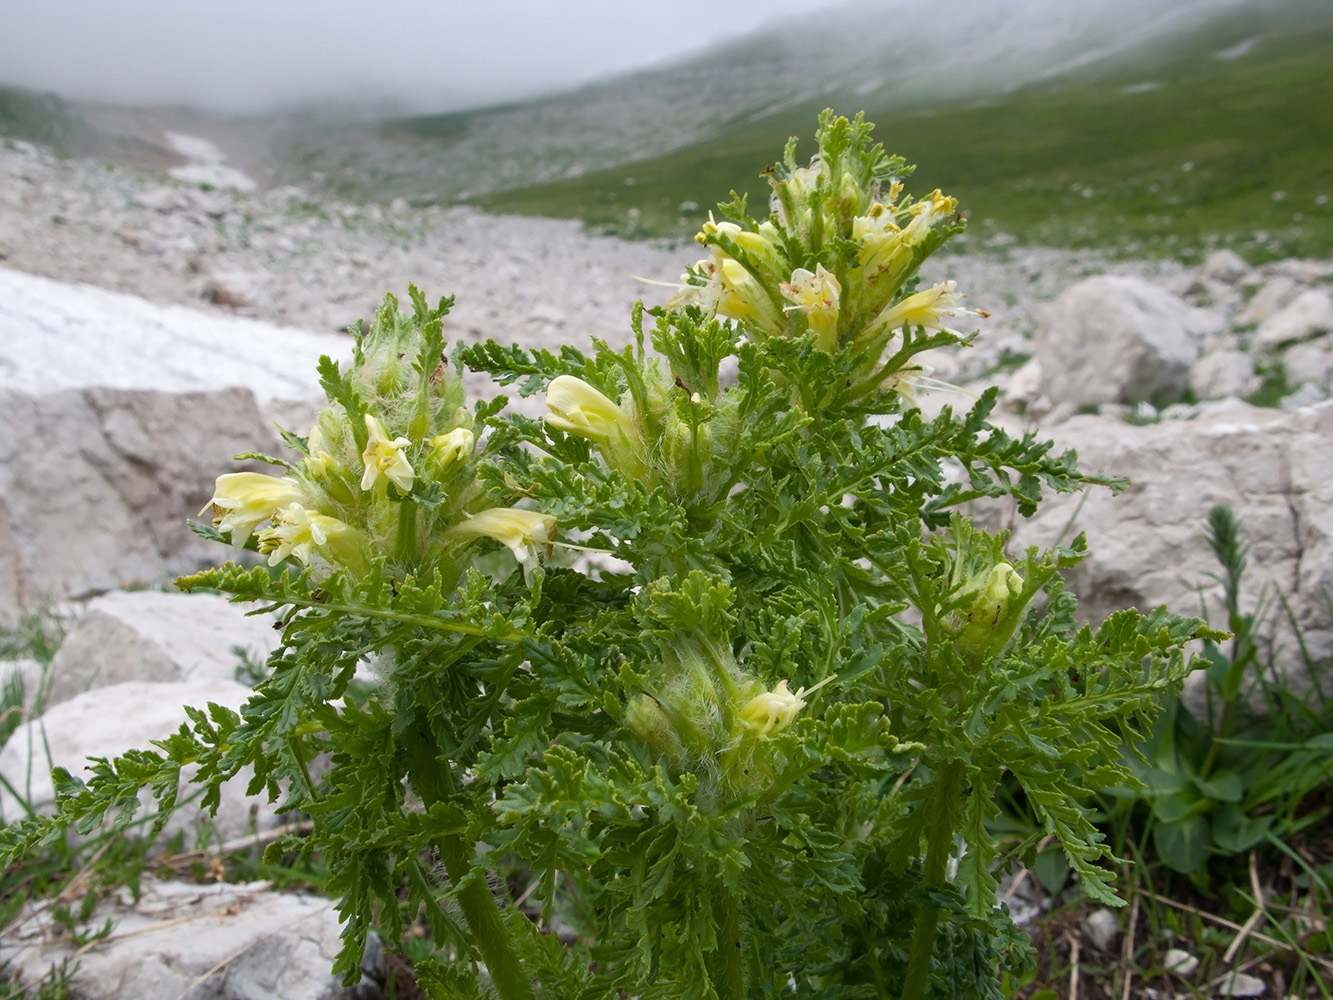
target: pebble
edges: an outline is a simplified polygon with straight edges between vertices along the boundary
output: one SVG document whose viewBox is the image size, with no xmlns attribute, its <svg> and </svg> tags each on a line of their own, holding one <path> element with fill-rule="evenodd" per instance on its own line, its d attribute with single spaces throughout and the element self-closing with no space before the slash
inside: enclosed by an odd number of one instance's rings
<svg viewBox="0 0 1333 1000">
<path fill-rule="evenodd" d="M 1223 980 L 1218 986 L 1218 994 L 1222 996 L 1240 998 L 1262 997 L 1266 991 L 1266 986 L 1262 979 L 1242 972 L 1234 972 Z"/>
<path fill-rule="evenodd" d="M 1172 974 L 1182 978 L 1192 978 L 1199 967 L 1200 963 L 1199 959 L 1183 949 L 1171 948 L 1166 953 L 1163 960 L 1163 968 Z"/>
<path fill-rule="evenodd" d="M 1118 920 L 1113 912 L 1106 908 L 1100 908 L 1091 912 L 1084 920 L 1084 928 L 1089 940 L 1100 950 L 1104 951 L 1109 950 L 1119 932 Z"/>
</svg>

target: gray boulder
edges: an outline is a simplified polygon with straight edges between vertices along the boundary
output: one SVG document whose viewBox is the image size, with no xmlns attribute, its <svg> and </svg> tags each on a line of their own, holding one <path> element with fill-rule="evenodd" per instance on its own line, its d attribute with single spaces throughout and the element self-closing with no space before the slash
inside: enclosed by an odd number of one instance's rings
<svg viewBox="0 0 1333 1000">
<path fill-rule="evenodd" d="M 1320 288 L 1303 292 L 1287 305 L 1264 320 L 1260 325 L 1255 335 L 1253 345 L 1259 351 L 1270 351 L 1333 333 L 1333 292 Z"/>
<path fill-rule="evenodd" d="M 339 356 L 350 349 L 348 339 L 171 307 L 86 286 L 74 286 L 0 269 L 0 627 L 11 626 L 22 609 L 119 588 L 130 582 L 154 583 L 222 557 L 222 550 L 194 538 L 186 524 L 209 500 L 217 475 L 257 465 L 232 461 L 233 454 L 255 450 L 282 452 L 270 420 L 276 414 L 306 421 L 321 397 L 313 365 L 321 352 Z"/>
<path fill-rule="evenodd" d="M 108 938 L 81 949 L 51 921 L 49 911 L 30 906 L 10 927 L 6 951 L 13 968 L 22 968 L 25 982 L 37 983 L 48 969 L 68 959 L 78 996 L 84 1000 L 176 1000 L 188 996 L 227 1000 L 376 1000 L 382 995 L 383 959 L 377 940 L 371 937 L 362 966 L 365 977 L 357 986 L 345 987 L 330 973 L 339 945 L 339 922 L 330 900 L 304 894 L 269 891 L 268 883 L 206 885 L 144 879 L 137 898 L 124 888 L 100 902 L 87 923 L 94 927 L 113 922 Z"/>
<path fill-rule="evenodd" d="M 245 609 L 217 595 L 143 592 L 111 592 L 92 601 L 61 644 L 49 667 L 46 705 L 51 706 L 93 688 L 129 681 L 169 682 L 191 680 L 234 680 L 239 661 L 236 649 L 242 649 L 253 661 L 262 664 L 278 639 L 269 618 L 245 616 Z"/>
<path fill-rule="evenodd" d="M 1232 506 L 1243 522 L 1250 544 L 1250 570 L 1246 577 L 1242 605 L 1253 608 L 1264 590 L 1286 596 L 1312 655 L 1326 661 L 1333 656 L 1333 630 L 1324 596 L 1333 586 L 1333 402 L 1288 414 L 1230 400 L 1201 406 L 1193 419 L 1138 426 L 1096 416 L 1077 416 L 1050 430 L 1058 448 L 1075 447 L 1083 470 L 1131 477 L 1132 485 L 1118 497 L 1099 487 L 1079 495 L 1050 498 L 1029 521 L 988 509 L 982 516 L 1013 530 L 1012 551 L 1087 532 L 1091 555 L 1072 572 L 1071 584 L 1086 619 L 1099 621 L 1114 610 L 1130 606 L 1145 610 L 1164 604 L 1182 614 L 1199 614 L 1202 604 L 1214 624 L 1224 625 L 1218 568 L 1205 539 L 1206 516 L 1214 505 Z M 1282 615 L 1274 615 L 1267 627 L 1280 664 L 1291 671 L 1298 686 L 1303 667 L 1295 639 Z"/>
<path fill-rule="evenodd" d="M 1190 371 L 1189 384 L 1197 399 L 1206 400 L 1248 396 L 1260 388 L 1261 380 L 1257 375 L 1252 359 L 1245 351 L 1223 349 L 1200 356 Z"/>
<path fill-rule="evenodd" d="M 1139 278 L 1101 275 L 1081 282 L 1064 291 L 1046 310 L 1035 336 L 1036 356 L 1041 363 L 1043 394 L 1056 404 L 1067 403 L 1080 407 L 1147 401 L 1159 406 L 1178 400 L 1188 386 L 1191 367 L 1199 353 L 1196 332 L 1199 317 L 1184 302 L 1164 290 Z"/>
<path fill-rule="evenodd" d="M 1286 306 L 1300 294 L 1302 286 L 1295 278 L 1287 275 L 1276 275 L 1270 279 L 1261 287 L 1250 301 L 1235 317 L 1235 321 L 1238 325 L 1247 326 L 1257 325 Z"/>
<path fill-rule="evenodd" d="M 21 611 L 70 597 L 83 597 L 135 583 L 154 584 L 217 559 L 223 551 L 193 536 L 186 523 L 209 501 L 218 474 L 258 465 L 233 461 L 232 455 L 273 441 L 273 433 L 251 392 L 243 388 L 184 393 L 92 388 L 34 394 L 0 388 L 0 627 L 12 625 Z"/>
</svg>

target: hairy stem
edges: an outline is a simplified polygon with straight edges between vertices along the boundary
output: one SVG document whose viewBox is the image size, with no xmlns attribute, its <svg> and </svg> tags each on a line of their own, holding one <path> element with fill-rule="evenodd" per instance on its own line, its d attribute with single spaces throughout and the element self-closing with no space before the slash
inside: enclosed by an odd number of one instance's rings
<svg viewBox="0 0 1333 1000">
<path fill-rule="evenodd" d="M 533 990 L 525 975 L 495 898 L 482 879 L 467 880 L 470 866 L 471 848 L 459 835 L 443 835 L 433 842 L 452 884 L 459 888 L 456 897 L 472 938 L 478 949 L 500 1000 L 534 1000 Z M 455 789 L 448 762 L 439 759 L 434 739 L 426 732 L 419 732 L 409 747 L 409 777 L 412 786 L 427 808 L 451 795 Z"/>
<path fill-rule="evenodd" d="M 717 923 L 717 949 L 708 957 L 708 972 L 719 1000 L 745 1000 L 745 990 L 739 904 L 735 896 L 719 879 L 714 886 L 714 917 Z"/>
<path fill-rule="evenodd" d="M 939 768 L 936 775 L 934 792 L 929 805 L 931 813 L 924 870 L 923 886 L 927 894 L 942 888 L 946 881 L 948 861 L 952 851 L 956 822 L 963 786 L 964 773 L 962 763 L 951 762 Z M 921 905 L 916 922 L 901 1000 L 921 1000 L 929 977 L 931 959 L 940 917 L 940 908 L 926 899 Z"/>
</svg>

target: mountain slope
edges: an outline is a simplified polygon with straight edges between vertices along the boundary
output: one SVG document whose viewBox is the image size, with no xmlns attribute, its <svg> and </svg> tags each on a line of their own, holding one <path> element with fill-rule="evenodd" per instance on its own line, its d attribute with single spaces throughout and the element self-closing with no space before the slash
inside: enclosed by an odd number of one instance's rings
<svg viewBox="0 0 1333 1000">
<path fill-rule="evenodd" d="M 1234 245 L 1255 256 L 1324 255 L 1333 249 L 1333 23 L 1333 5 L 1301 2 L 1228 9 L 1205 23 L 1053 71 L 1017 90 L 989 97 L 906 107 L 886 91 L 825 91 L 736 127 L 724 137 L 578 178 L 492 194 L 477 201 L 493 210 L 573 216 L 613 231 L 646 235 L 690 232 L 718 193 L 732 188 L 762 195 L 757 176 L 789 135 L 809 136 L 818 110 L 827 104 L 847 114 L 865 108 L 887 146 L 917 164 L 922 190 L 939 186 L 958 195 L 973 224 L 972 241 L 1005 233 L 1024 241 L 1077 246 L 1110 245 L 1127 252 L 1177 253 L 1222 244 Z"/>
<path fill-rule="evenodd" d="M 379 123 L 354 134 L 339 124 L 298 129 L 286 137 L 280 158 L 294 168 L 293 179 L 316 169 L 350 195 L 363 188 L 382 196 L 448 200 L 572 178 L 727 138 L 746 127 L 853 97 L 869 107 L 918 107 L 982 96 L 1025 84 L 1091 56 L 1101 59 L 1164 35 L 1189 31 L 1245 4 L 1245 0 L 1121 0 L 1114 4 L 1030 0 L 1022 5 L 985 0 L 865 0 L 764 29 L 741 41 L 716 47 L 694 58 L 528 103 Z"/>
</svg>

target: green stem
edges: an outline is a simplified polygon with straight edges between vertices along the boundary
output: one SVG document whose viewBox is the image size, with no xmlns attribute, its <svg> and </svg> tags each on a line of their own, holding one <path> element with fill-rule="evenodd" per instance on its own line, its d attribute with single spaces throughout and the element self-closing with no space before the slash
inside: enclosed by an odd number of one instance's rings
<svg viewBox="0 0 1333 1000">
<path fill-rule="evenodd" d="M 446 835 L 436 838 L 433 842 L 452 884 L 458 888 L 456 898 L 500 1000 L 534 1000 L 533 990 L 525 975 L 496 900 L 482 879 L 468 879 L 472 851 L 459 835 Z M 439 759 L 434 739 L 426 732 L 419 732 L 409 747 L 409 777 L 413 788 L 427 808 L 453 794 L 455 789 L 448 762 Z"/>
<path fill-rule="evenodd" d="M 952 762 L 940 767 L 936 775 L 934 792 L 929 806 L 931 813 L 924 870 L 923 887 L 927 893 L 942 888 L 946 881 L 948 860 L 952 852 L 956 817 L 963 786 L 964 773 L 962 763 Z M 925 900 L 918 913 L 901 1000 L 921 1000 L 928 980 L 933 949 L 940 916 L 940 908 Z"/>
<path fill-rule="evenodd" d="M 717 949 L 708 956 L 708 972 L 719 1000 L 745 1000 L 745 990 L 741 933 L 738 899 L 719 879 L 714 885 L 714 917 L 717 924 Z"/>
</svg>

